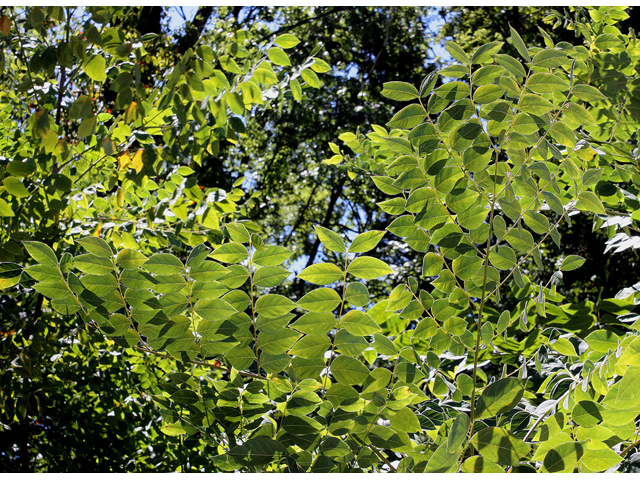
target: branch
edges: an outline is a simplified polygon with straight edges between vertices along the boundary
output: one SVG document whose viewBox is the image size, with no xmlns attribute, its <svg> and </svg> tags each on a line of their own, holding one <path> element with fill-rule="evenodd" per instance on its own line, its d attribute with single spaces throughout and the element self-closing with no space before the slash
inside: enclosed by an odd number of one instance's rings
<svg viewBox="0 0 640 480">
<path fill-rule="evenodd" d="M 369 446 L 379 458 L 383 460 L 387 466 L 391 469 L 391 471 L 395 472 L 397 471 L 395 467 L 389 462 L 387 458 L 383 456 L 381 452 L 374 446 L 370 443 Z"/>
<path fill-rule="evenodd" d="M 386 24 L 386 29 L 385 38 L 382 47 L 374 59 L 373 63 L 366 76 L 366 78 L 370 78 L 375 68 L 377 62 L 380 56 L 385 49 L 389 39 L 390 27 L 392 16 L 396 7 L 391 7 L 388 18 Z M 360 91 L 362 92 L 364 89 L 364 83 L 365 77 L 363 74 L 362 78 Z"/>
<path fill-rule="evenodd" d="M 139 350 L 165 358 L 173 360 L 180 362 L 181 361 L 172 356 L 158 352 L 149 348 L 145 348 L 137 346 L 133 347 Z M 228 372 L 231 372 L 231 369 L 218 365 L 212 364 L 207 362 L 195 361 L 189 362 L 197 365 L 204 366 L 221 370 Z M 268 380 L 266 377 L 248 372 L 239 371 L 238 373 L 241 375 L 259 379 L 264 380 Z"/>
<path fill-rule="evenodd" d="M 286 246 L 289 242 L 292 236 L 299 226 L 304 219 L 305 213 L 308 209 L 314 197 L 315 192 L 320 185 L 320 182 L 316 182 L 314 187 L 309 195 L 309 197 L 304 207 L 299 211 L 301 212 L 287 237 L 283 240 L 283 246 Z"/>
<path fill-rule="evenodd" d="M 307 23 L 310 23 L 311 21 L 320 19 L 332 14 L 343 10 L 347 10 L 347 8 L 341 7 L 337 7 L 330 10 L 324 12 L 313 17 L 308 18 L 297 22 L 290 25 L 283 26 L 276 30 L 264 35 L 259 39 L 257 43 L 261 43 L 273 36 L 276 36 L 296 28 Z"/>
<path fill-rule="evenodd" d="M 176 49 L 179 55 L 183 55 L 187 50 L 195 45 L 199 39 L 207 23 L 213 12 L 214 6 L 201 6 L 196 13 L 193 20 L 187 23 L 185 30 L 185 34 L 177 39 L 176 45 Z"/>
</svg>

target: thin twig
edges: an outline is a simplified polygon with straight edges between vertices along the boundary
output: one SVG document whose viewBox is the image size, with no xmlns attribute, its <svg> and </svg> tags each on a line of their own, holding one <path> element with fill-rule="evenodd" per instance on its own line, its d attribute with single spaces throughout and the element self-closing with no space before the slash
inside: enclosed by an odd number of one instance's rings
<svg viewBox="0 0 640 480">
<path fill-rule="evenodd" d="M 398 471 L 396 469 L 388 460 L 376 447 L 371 444 L 369 444 L 369 446 L 380 459 L 384 461 L 387 466 L 394 472 Z"/>
<path fill-rule="evenodd" d="M 152 354 L 165 358 L 170 359 L 177 361 L 181 361 L 170 355 L 164 354 L 151 349 L 135 346 L 136 349 Z M 231 369 L 224 367 L 221 365 L 217 365 L 206 362 L 203 362 L 194 360 L 194 361 L 189 362 L 194 364 L 222 370 L 227 372 L 231 372 Z M 269 380 L 265 377 L 248 372 L 239 371 L 238 373 L 241 375 L 259 379 L 264 380 Z"/>
</svg>

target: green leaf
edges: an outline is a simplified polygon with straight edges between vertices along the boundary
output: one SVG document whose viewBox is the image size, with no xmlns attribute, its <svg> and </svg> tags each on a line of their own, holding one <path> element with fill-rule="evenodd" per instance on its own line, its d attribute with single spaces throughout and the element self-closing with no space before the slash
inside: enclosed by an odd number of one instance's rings
<svg viewBox="0 0 640 480">
<path fill-rule="evenodd" d="M 22 272 L 22 267 L 17 264 L 9 262 L 0 263 L 0 290 L 9 288 L 19 283 Z M 37 267 L 50 269 L 54 275 L 46 275 L 46 281 L 54 281 L 61 276 L 57 269 L 41 265 L 35 265 L 24 270 L 26 271 Z M 29 274 L 34 278 L 39 281 L 33 274 Z"/>
<path fill-rule="evenodd" d="M 564 91 L 569 89 L 569 84 L 558 76 L 546 73 L 534 73 L 527 81 L 526 85 L 532 92 L 540 94 L 551 93 L 559 91 Z"/>
<path fill-rule="evenodd" d="M 582 191 L 578 196 L 578 201 L 576 207 L 580 210 L 595 213 L 605 214 L 604 206 L 600 200 L 593 192 L 587 191 Z"/>
<path fill-rule="evenodd" d="M 288 313 L 296 307 L 295 303 L 289 299 L 281 295 L 272 294 L 262 295 L 256 302 L 255 309 L 257 313 L 269 318 L 279 317 Z"/>
<path fill-rule="evenodd" d="M 477 120 L 473 119 L 457 127 L 449 136 L 449 142 L 452 149 L 458 152 L 461 152 L 473 144 L 482 133 L 482 126 Z"/>
<path fill-rule="evenodd" d="M 453 64 L 444 68 L 438 72 L 440 76 L 446 77 L 457 78 L 461 78 L 469 74 L 468 68 L 462 65 Z"/>
<path fill-rule="evenodd" d="M 99 275 L 87 274 L 82 277 L 81 281 L 84 287 L 98 296 L 103 298 L 108 296 L 117 290 L 118 284 L 114 276 L 110 274 L 106 275 Z"/>
<path fill-rule="evenodd" d="M 181 261 L 176 257 L 170 254 L 158 253 L 150 257 L 142 266 L 145 269 L 152 273 L 159 275 L 171 275 L 184 273 L 185 268 Z"/>
<path fill-rule="evenodd" d="M 410 171 L 402 173 L 394 183 L 394 185 L 403 189 L 407 190 L 422 186 L 426 183 L 426 178 L 424 174 L 420 168 L 416 168 Z M 399 207 L 404 207 L 404 203 L 403 198 L 391 199 L 397 201 Z"/>
<path fill-rule="evenodd" d="M 249 232 L 244 225 L 237 223 L 230 223 L 226 225 L 229 235 L 233 241 L 239 243 L 245 243 L 249 242 L 250 238 Z"/>
<path fill-rule="evenodd" d="M 386 336 L 375 333 L 374 336 L 374 342 L 372 345 L 379 354 L 389 356 L 394 356 L 398 354 L 397 350 L 395 346 Z"/>
<path fill-rule="evenodd" d="M 475 92 L 473 99 L 476 104 L 487 104 L 492 102 L 500 98 L 503 94 L 503 90 L 497 85 L 493 84 L 489 84 L 478 87 Z"/>
<path fill-rule="evenodd" d="M 111 259 L 96 256 L 92 254 L 85 254 L 74 257 L 74 266 L 79 270 L 85 273 L 100 275 L 106 275 L 110 273 L 114 270 L 114 267 Z"/>
<path fill-rule="evenodd" d="M 91 136 L 94 132 L 97 125 L 97 118 L 94 114 L 84 119 L 81 123 L 78 129 L 77 134 L 79 138 L 85 138 Z"/>
<path fill-rule="evenodd" d="M 326 335 L 307 335 L 298 341 L 289 352 L 289 354 L 306 359 L 311 359 L 322 358 L 325 352 L 331 349 L 331 343 L 329 339 Z"/>
<path fill-rule="evenodd" d="M 34 285 L 33 288 L 44 296 L 48 298 L 55 299 L 63 299 L 72 296 L 71 292 L 65 282 L 61 279 L 55 282 L 39 283 Z"/>
<path fill-rule="evenodd" d="M 288 55 L 280 48 L 275 47 L 267 50 L 267 54 L 270 61 L 276 65 L 283 66 L 292 66 Z"/>
<path fill-rule="evenodd" d="M 436 450 L 430 458 L 426 467 L 423 473 L 452 473 L 456 471 L 457 461 L 460 455 L 459 450 L 452 453 L 448 452 L 446 442 L 443 442 Z"/>
<path fill-rule="evenodd" d="M 475 206 L 463 212 L 458 213 L 458 220 L 460 225 L 465 228 L 469 230 L 474 230 L 480 227 L 483 223 L 489 212 L 488 208 L 484 206 Z"/>
<path fill-rule="evenodd" d="M 189 277 L 195 280 L 204 282 L 216 280 L 230 273 L 230 270 L 213 261 L 203 261 L 200 265 L 190 267 Z"/>
<path fill-rule="evenodd" d="M 514 465 L 518 463 L 521 458 L 529 454 L 531 448 L 525 442 L 501 428 L 495 427 L 487 427 L 477 432 L 470 442 L 485 459 L 491 462 L 503 465 Z"/>
<path fill-rule="evenodd" d="M 98 55 L 92 55 L 84 62 L 83 67 L 84 72 L 93 80 L 97 82 L 105 82 L 107 77 L 106 72 L 106 61 L 102 56 Z"/>
<path fill-rule="evenodd" d="M 26 188 L 21 180 L 14 176 L 9 176 L 4 179 L 3 183 L 8 193 L 12 195 L 17 198 L 21 198 L 28 197 L 30 194 Z M 4 215 L 0 210 L 0 216 L 14 216 L 12 215 Z M 6 208 L 4 209 L 8 208 L 8 203 Z"/>
<path fill-rule="evenodd" d="M 218 299 L 212 300 L 198 300 L 193 310 L 199 315 L 206 320 L 212 321 L 221 320 L 229 317 L 238 312 L 237 309 L 224 300 Z"/>
<path fill-rule="evenodd" d="M 336 327 L 336 318 L 330 313 L 314 313 L 310 312 L 299 318 L 292 326 L 292 328 L 309 335 L 319 335 L 328 333 L 331 330 Z"/>
<path fill-rule="evenodd" d="M 418 161 L 416 157 L 412 155 L 403 155 L 394 160 L 386 169 L 386 173 L 392 175 L 412 171 L 418 166 Z"/>
<path fill-rule="evenodd" d="M 357 307 L 362 307 L 366 306 L 369 302 L 369 292 L 366 286 L 359 282 L 352 282 L 347 285 L 345 297 L 345 301 L 348 302 Z"/>
<path fill-rule="evenodd" d="M 404 407 L 397 411 L 396 411 L 390 419 L 390 425 L 393 430 L 400 432 L 413 433 L 421 430 L 420 422 L 414 412 L 409 407 Z"/>
<path fill-rule="evenodd" d="M 363 383 L 367 378 L 369 374 L 369 369 L 357 359 L 344 355 L 340 355 L 331 364 L 331 372 L 334 378 L 340 383 L 350 385 L 358 385 Z"/>
<path fill-rule="evenodd" d="M 473 64 L 481 64 L 492 60 L 493 56 L 500 50 L 504 42 L 493 41 L 483 45 L 477 48 L 472 57 L 471 62 Z"/>
<path fill-rule="evenodd" d="M 504 54 L 497 54 L 494 58 L 497 63 L 502 66 L 516 77 L 526 77 L 527 74 L 522 65 L 518 60 L 508 55 Z"/>
<path fill-rule="evenodd" d="M 469 85 L 459 81 L 453 81 L 455 82 L 450 82 L 443 85 L 434 90 L 434 93 L 441 98 L 446 100 L 453 101 L 460 100 L 469 96 L 470 92 Z"/>
<path fill-rule="evenodd" d="M 496 416 L 506 412 L 514 408 L 522 398 L 524 394 L 524 383 L 522 380 L 513 378 L 505 378 L 491 384 L 485 388 L 478 400 L 476 407 L 476 419 L 488 418 Z"/>
<path fill-rule="evenodd" d="M 558 445 L 551 449 L 546 455 L 544 459 L 543 464 L 540 470 L 541 473 L 553 473 L 557 472 L 572 473 L 585 451 L 586 442 L 566 442 Z"/>
<path fill-rule="evenodd" d="M 549 132 L 557 143 L 564 146 L 568 147 L 572 149 L 576 146 L 576 138 L 573 130 L 562 121 L 557 121 L 550 126 Z"/>
<path fill-rule="evenodd" d="M 505 72 L 505 68 L 501 66 L 497 65 L 489 65 L 480 68 L 474 72 L 472 79 L 472 85 L 479 86 L 493 83 L 497 79 Z"/>
<path fill-rule="evenodd" d="M 512 230 L 505 238 L 508 243 L 515 249 L 524 253 L 528 253 L 533 247 L 534 243 L 533 237 L 531 233 L 524 229 L 520 230 L 516 228 Z"/>
<path fill-rule="evenodd" d="M 277 453 L 286 451 L 284 446 L 279 442 L 265 436 L 251 438 L 241 445 L 235 446 L 229 450 L 228 456 L 241 465 L 252 467 L 268 464 L 272 462 Z"/>
<path fill-rule="evenodd" d="M 550 227 L 547 217 L 540 213 L 527 210 L 523 216 L 525 222 L 527 226 L 537 234 L 545 234 L 549 231 Z"/>
<path fill-rule="evenodd" d="M 373 319 L 370 315 L 358 310 L 352 310 L 343 316 L 340 322 L 340 327 L 343 328 L 353 335 L 360 336 L 365 336 L 373 334 L 381 330 L 377 323 Z"/>
<path fill-rule="evenodd" d="M 464 64 L 469 64 L 469 58 L 461 47 L 452 41 L 446 41 L 446 49 L 453 58 Z"/>
<path fill-rule="evenodd" d="M 561 66 L 568 62 L 567 55 L 563 52 L 559 50 L 553 49 L 544 49 L 535 54 L 532 60 L 532 66 L 536 67 L 549 68 L 553 68 Z"/>
<path fill-rule="evenodd" d="M 103 240 L 97 237 L 86 237 L 76 241 L 79 243 L 90 253 L 97 256 L 111 259 L 113 256 L 113 252 L 107 243 Z"/>
<path fill-rule="evenodd" d="M 510 311 L 507 310 L 503 311 L 498 320 L 497 327 L 497 333 L 498 335 L 502 334 L 509 325 L 509 324 L 511 320 L 511 316 Z"/>
<path fill-rule="evenodd" d="M 24 241 L 23 244 L 30 256 L 37 262 L 41 264 L 58 268 L 58 260 L 55 254 L 51 248 L 43 243 L 34 241 Z"/>
<path fill-rule="evenodd" d="M 386 232 L 382 231 L 372 230 L 359 234 L 353 241 L 349 247 L 348 252 L 351 253 L 362 253 L 367 252 L 375 248 L 382 238 Z"/>
<path fill-rule="evenodd" d="M 230 242 L 222 245 L 214 250 L 210 257 L 216 260 L 225 263 L 234 264 L 242 262 L 249 254 L 246 247 L 240 243 Z"/>
<path fill-rule="evenodd" d="M 640 366 L 632 365 L 626 371 L 622 377 L 622 379 L 619 383 L 618 390 L 616 397 L 616 402 L 627 401 L 632 401 L 635 405 L 640 394 L 637 388 L 638 381 L 640 380 Z M 618 362 L 623 365 L 623 359 Z M 615 406 L 611 408 L 615 411 Z"/>
<path fill-rule="evenodd" d="M 425 208 L 430 200 L 436 198 L 436 192 L 430 187 L 425 187 L 414 190 L 406 201 L 404 208 L 407 212 L 414 213 L 419 213 Z M 413 231 L 413 222 L 411 216 L 404 217 L 409 220 L 407 223 L 412 226 Z M 406 235 L 398 235 L 401 236 L 408 236 Z M 386 228 L 390 231 L 393 231 Z"/>
<path fill-rule="evenodd" d="M 80 95 L 73 103 L 70 108 L 68 114 L 68 119 L 84 119 L 92 114 L 92 106 L 90 97 L 86 95 Z"/>
<path fill-rule="evenodd" d="M 455 275 L 463 281 L 471 280 L 480 270 L 483 263 L 482 259 L 474 255 L 475 256 L 460 256 L 452 261 L 452 267 Z"/>
<path fill-rule="evenodd" d="M 571 93 L 579 99 L 584 101 L 593 102 L 599 101 L 608 99 L 607 97 L 601 93 L 598 89 L 592 86 L 584 84 L 577 84 L 572 88 Z"/>
<path fill-rule="evenodd" d="M 540 128 L 540 127 L 533 117 L 525 113 L 519 113 L 512 119 L 512 126 L 514 131 L 523 135 L 530 135 L 536 133 Z"/>
<path fill-rule="evenodd" d="M 322 285 L 326 285 L 337 282 L 343 279 L 344 275 L 342 271 L 335 265 L 327 263 L 318 263 L 310 266 L 304 269 L 297 277 L 311 283 Z"/>
<path fill-rule="evenodd" d="M 342 300 L 335 290 L 328 288 L 319 288 L 309 292 L 300 299 L 297 303 L 299 307 L 312 312 L 325 313 L 333 311 L 338 306 Z"/>
<path fill-rule="evenodd" d="M 546 99 L 538 95 L 534 94 L 524 94 L 521 98 L 519 107 L 523 112 L 538 116 L 542 116 L 549 112 L 555 108 L 553 104 Z"/>
<path fill-rule="evenodd" d="M 590 470 L 597 472 L 603 472 L 608 469 L 613 467 L 623 461 L 623 458 L 606 445 L 605 443 L 591 440 L 587 445 L 587 447 L 580 459 L 581 464 Z"/>
<path fill-rule="evenodd" d="M 529 55 L 525 44 L 522 39 L 518 33 L 514 28 L 509 25 L 511 36 L 512 41 L 514 46 L 526 62 L 531 62 L 531 59 Z"/>
<path fill-rule="evenodd" d="M 465 443 L 471 422 L 469 417 L 463 412 L 458 414 L 451 426 L 447 440 L 447 451 L 451 453 L 456 451 Z"/>
<path fill-rule="evenodd" d="M 187 389 L 182 389 L 184 390 L 179 390 L 171 394 L 170 398 L 174 401 L 180 404 L 189 405 L 193 405 L 197 403 L 200 399 L 198 395 L 194 391 Z"/>
<path fill-rule="evenodd" d="M 395 179 L 385 176 L 372 176 L 371 178 L 374 182 L 379 190 L 389 195 L 394 195 L 399 194 L 402 190 L 392 185 Z"/>
<path fill-rule="evenodd" d="M 367 341 L 361 336 L 357 336 L 350 333 L 345 329 L 340 329 L 336 335 L 335 341 L 335 345 L 339 352 L 345 355 L 353 357 L 358 357 L 369 345 Z"/>
<path fill-rule="evenodd" d="M 281 284 L 285 279 L 291 275 L 291 272 L 279 266 L 274 266 L 272 267 L 263 267 L 259 268 L 254 272 L 253 281 L 255 285 L 262 287 L 274 287 Z"/>
<path fill-rule="evenodd" d="M 496 464 L 487 460 L 480 456 L 473 456 L 466 459 L 460 467 L 460 471 L 463 473 L 505 473 L 504 469 Z"/>
<path fill-rule="evenodd" d="M 414 150 L 412 144 L 406 139 L 398 137 L 383 137 L 382 139 L 389 148 L 395 152 L 401 154 L 413 154 Z"/>
<path fill-rule="evenodd" d="M 544 196 L 547 203 L 553 212 L 559 215 L 563 215 L 564 211 L 563 205 L 558 196 L 551 192 L 543 191 L 542 194 Z"/>
<path fill-rule="evenodd" d="M 625 45 L 621 39 L 617 36 L 613 34 L 609 33 L 600 34 L 595 40 L 594 44 L 598 49 L 605 50 L 616 49 L 614 48 L 624 47 Z"/>
<path fill-rule="evenodd" d="M 141 253 L 135 250 L 129 249 L 123 249 L 118 253 L 117 258 L 116 264 L 122 268 L 126 270 L 135 270 L 146 262 L 149 259 Z"/>
<path fill-rule="evenodd" d="M 34 138 L 39 139 L 43 139 L 47 136 L 50 131 L 50 117 L 47 112 L 47 111 L 43 109 L 39 109 L 32 115 L 33 121 L 33 130 L 32 130 Z M 15 163 L 15 165 L 19 165 L 24 162 L 17 162 L 13 161 L 10 165 L 11 167 Z M 8 168 L 9 173 L 12 173 L 18 175 L 18 173 L 11 170 L 11 168 Z"/>
<path fill-rule="evenodd" d="M 324 247 L 331 251 L 341 253 L 346 253 L 347 250 L 343 240 L 335 233 L 325 228 L 320 226 L 316 226 L 315 228 L 317 235 Z"/>
<path fill-rule="evenodd" d="M 597 125 L 594 119 L 590 113 L 583 107 L 575 103 L 568 103 L 562 111 L 563 113 L 563 117 L 569 121 L 578 125 L 593 126 Z"/>
<path fill-rule="evenodd" d="M 405 107 L 395 114 L 391 120 L 386 124 L 394 128 L 409 129 L 414 128 L 422 122 L 427 115 L 427 113 L 423 106 L 419 104 L 413 104 Z"/>
<path fill-rule="evenodd" d="M 588 428 L 596 425 L 602 421 L 602 407 L 594 401 L 584 400 L 575 404 L 571 414 L 571 418 L 574 422 L 583 427 Z"/>
<path fill-rule="evenodd" d="M 311 69 L 305 69 L 300 72 L 301 76 L 305 82 L 309 85 L 314 88 L 320 88 L 322 85 L 320 80 L 315 72 Z"/>
<path fill-rule="evenodd" d="M 323 60 L 320 59 L 316 57 L 312 60 L 314 61 L 310 68 L 316 72 L 319 73 L 325 73 L 331 71 L 331 68 L 329 64 Z"/>
<path fill-rule="evenodd" d="M 5 200 L 0 198 L 0 217 L 14 217 L 15 215 L 10 205 Z"/>
<path fill-rule="evenodd" d="M 489 257 L 489 259 L 492 265 L 500 270 L 509 270 L 517 265 L 517 258 L 515 253 L 510 247 L 506 246 L 499 246 L 498 248 L 491 251 Z"/>
<path fill-rule="evenodd" d="M 459 123 L 472 117 L 475 112 L 475 105 L 467 98 L 455 102 L 440 114 L 437 124 L 439 125 L 441 132 L 448 132 L 454 129 Z M 437 138 L 434 130 L 433 138 Z"/>
<path fill-rule="evenodd" d="M 613 352 L 617 348 L 620 338 L 613 331 L 601 329 L 603 330 L 596 330 L 592 332 L 584 339 L 588 344 L 591 350 L 597 352 L 606 353 L 610 348 Z"/>
<path fill-rule="evenodd" d="M 393 271 L 386 263 L 376 258 L 366 256 L 355 258 L 348 266 L 347 272 L 357 277 L 358 278 L 367 280 L 381 277 L 392 273 Z"/>
<path fill-rule="evenodd" d="M 278 355 L 283 354 L 293 346 L 301 336 L 301 334 L 293 330 L 285 328 L 274 334 L 269 334 L 261 333 L 258 335 L 257 344 L 261 350 L 271 355 Z"/>
<path fill-rule="evenodd" d="M 387 98 L 398 101 L 410 101 L 419 98 L 419 92 L 413 85 L 403 82 L 393 81 L 384 83 L 381 95 Z"/>
<path fill-rule="evenodd" d="M 569 271 L 574 270 L 580 267 L 585 263 L 585 259 L 577 255 L 570 255 L 565 257 L 561 265 L 560 270 L 563 271 Z"/>
<path fill-rule="evenodd" d="M 287 260 L 294 252 L 282 246 L 272 245 L 268 245 L 263 251 L 257 250 L 253 255 L 253 262 L 262 266 L 276 266 L 281 264 Z"/>
<path fill-rule="evenodd" d="M 275 38 L 275 43 L 279 46 L 284 49 L 289 49 L 294 47 L 300 43 L 300 40 L 295 36 L 291 34 L 283 34 Z"/>
</svg>

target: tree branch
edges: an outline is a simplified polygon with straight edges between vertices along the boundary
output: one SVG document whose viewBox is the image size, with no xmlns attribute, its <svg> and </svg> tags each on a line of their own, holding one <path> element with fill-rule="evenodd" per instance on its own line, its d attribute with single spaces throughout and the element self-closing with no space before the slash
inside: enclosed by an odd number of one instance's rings
<svg viewBox="0 0 640 480">
<path fill-rule="evenodd" d="M 196 44 L 213 12 L 214 8 L 213 6 L 201 6 L 196 13 L 193 20 L 186 25 L 184 35 L 178 38 L 176 48 L 177 52 L 182 55 L 190 48 L 192 48 Z"/>
<path fill-rule="evenodd" d="M 277 30 L 270 32 L 259 39 L 257 43 L 261 43 L 266 40 L 272 36 L 276 36 L 289 31 L 314 20 L 318 20 L 332 14 L 344 10 L 348 9 L 345 7 L 337 7 L 326 11 L 313 17 L 308 18 L 297 22 L 290 25 L 286 25 L 281 27 Z"/>
</svg>

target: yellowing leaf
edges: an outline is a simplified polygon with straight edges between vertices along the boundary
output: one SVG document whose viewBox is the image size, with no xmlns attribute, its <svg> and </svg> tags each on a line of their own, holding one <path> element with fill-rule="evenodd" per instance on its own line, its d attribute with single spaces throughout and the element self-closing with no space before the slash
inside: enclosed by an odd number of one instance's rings
<svg viewBox="0 0 640 480">
<path fill-rule="evenodd" d="M 143 164 L 142 156 L 143 154 L 143 150 L 139 149 L 134 156 L 132 160 L 131 165 L 136 171 L 136 173 L 139 173 L 142 169 L 144 165 Z"/>
<path fill-rule="evenodd" d="M 126 108 L 125 115 L 125 119 L 126 123 L 130 123 L 135 120 L 137 113 L 137 103 L 133 100 L 127 109 Z"/>
<path fill-rule="evenodd" d="M 131 159 L 127 152 L 118 157 L 118 170 L 121 171 L 131 162 Z"/>
<path fill-rule="evenodd" d="M 10 32 L 11 25 L 11 21 L 9 17 L 4 15 L 0 17 L 0 31 L 6 36 L 8 36 Z"/>
</svg>

